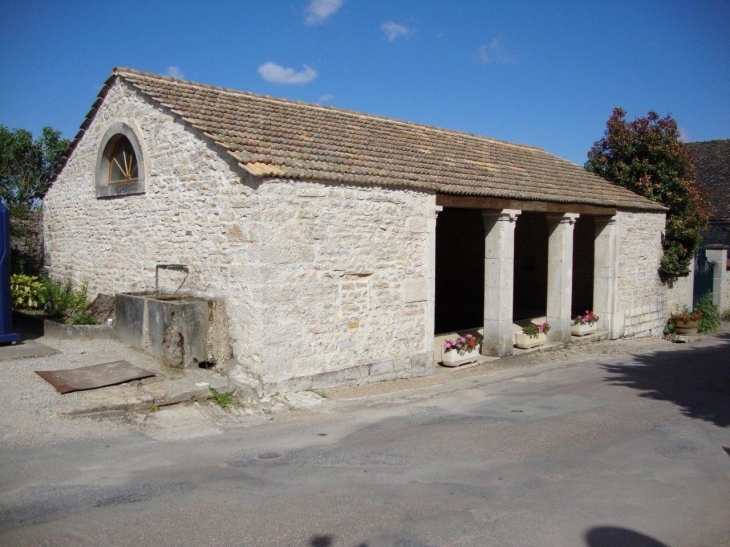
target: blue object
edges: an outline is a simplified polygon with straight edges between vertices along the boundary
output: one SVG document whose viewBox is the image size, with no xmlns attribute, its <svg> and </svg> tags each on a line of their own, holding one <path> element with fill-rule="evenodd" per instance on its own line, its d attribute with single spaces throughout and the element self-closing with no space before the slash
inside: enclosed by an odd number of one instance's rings
<svg viewBox="0 0 730 547">
<path fill-rule="evenodd" d="M 20 340 L 20 335 L 12 332 L 12 300 L 10 282 L 10 272 L 11 268 L 10 257 L 10 233 L 9 214 L 5 205 L 0 201 L 0 343 L 16 342 Z"/>
</svg>

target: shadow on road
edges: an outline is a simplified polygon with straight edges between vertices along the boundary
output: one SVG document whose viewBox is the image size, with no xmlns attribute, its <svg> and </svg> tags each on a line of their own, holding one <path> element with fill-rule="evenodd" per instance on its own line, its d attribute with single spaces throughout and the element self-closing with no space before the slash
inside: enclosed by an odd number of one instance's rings
<svg viewBox="0 0 730 547">
<path fill-rule="evenodd" d="M 334 537 L 331 535 L 320 535 L 310 538 L 310 547 L 331 547 L 334 545 L 333 540 Z M 356 547 L 368 547 L 367 543 L 361 543 Z"/>
<path fill-rule="evenodd" d="M 722 427 L 730 426 L 730 333 L 716 335 L 725 342 L 711 347 L 690 347 L 681 351 L 657 352 L 653 354 L 635 356 L 631 364 L 602 365 L 612 375 L 606 378 L 611 384 L 629 387 L 642 391 L 641 397 L 672 402 L 681 408 L 684 415 L 710 422 Z"/>
<path fill-rule="evenodd" d="M 585 535 L 585 539 L 587 547 L 668 547 L 667 545 L 648 536 L 625 528 L 605 526 L 607 527 L 595 527 L 589 530 Z"/>
</svg>

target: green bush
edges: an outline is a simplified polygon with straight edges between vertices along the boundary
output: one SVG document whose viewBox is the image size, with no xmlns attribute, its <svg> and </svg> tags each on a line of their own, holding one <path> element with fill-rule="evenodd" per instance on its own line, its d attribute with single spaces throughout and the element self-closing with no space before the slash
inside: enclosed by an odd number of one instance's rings
<svg viewBox="0 0 730 547">
<path fill-rule="evenodd" d="M 97 325 L 98 322 L 94 316 L 85 312 L 80 313 L 75 313 L 70 315 L 67 322 L 73 325 Z"/>
<path fill-rule="evenodd" d="M 44 300 L 44 286 L 42 282 L 38 277 L 22 274 L 13 274 L 10 279 L 11 285 L 11 295 L 13 308 L 21 310 L 36 310 L 42 307 Z"/>
<path fill-rule="evenodd" d="M 694 307 L 694 311 L 698 312 L 702 312 L 702 316 L 699 320 L 699 324 L 698 331 L 704 333 L 709 333 L 717 331 L 719 329 L 720 321 L 718 307 L 713 304 L 713 295 L 709 293 L 701 298 Z"/>
<path fill-rule="evenodd" d="M 74 290 L 71 280 L 65 282 L 61 282 L 48 278 L 43 278 L 42 281 L 44 288 L 44 300 L 43 309 L 47 316 L 54 318 L 61 318 L 65 316 L 70 316 L 83 313 L 88 306 L 88 302 L 86 296 L 86 287 L 85 283 L 79 290 Z"/>
</svg>

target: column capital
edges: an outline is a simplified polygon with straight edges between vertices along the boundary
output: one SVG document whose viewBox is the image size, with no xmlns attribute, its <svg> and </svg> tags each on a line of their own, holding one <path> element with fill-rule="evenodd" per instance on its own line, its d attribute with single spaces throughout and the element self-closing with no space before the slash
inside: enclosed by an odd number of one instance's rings
<svg viewBox="0 0 730 547">
<path fill-rule="evenodd" d="M 546 213 L 546 217 L 549 222 L 565 224 L 575 224 L 580 215 L 581 214 L 575 213 Z"/>
<path fill-rule="evenodd" d="M 618 219 L 618 215 L 597 215 L 593 217 L 595 222 L 606 225 L 613 225 L 617 223 Z"/>
<path fill-rule="evenodd" d="M 443 210 L 443 206 L 436 205 L 433 207 L 432 214 L 432 218 L 436 219 L 438 216 Z"/>
<path fill-rule="evenodd" d="M 485 221 L 501 221 L 516 222 L 517 218 L 521 213 L 521 210 L 513 209 L 482 209 L 482 215 Z"/>
</svg>

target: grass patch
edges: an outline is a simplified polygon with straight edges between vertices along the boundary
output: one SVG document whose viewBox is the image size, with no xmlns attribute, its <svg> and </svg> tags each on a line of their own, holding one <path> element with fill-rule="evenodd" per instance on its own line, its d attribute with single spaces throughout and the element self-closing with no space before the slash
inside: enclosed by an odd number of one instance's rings
<svg viewBox="0 0 730 547">
<path fill-rule="evenodd" d="M 219 392 L 214 388 L 209 386 L 209 390 L 211 394 L 211 398 L 214 403 L 222 408 L 232 406 L 233 402 L 232 398 L 234 392 Z"/>
</svg>

